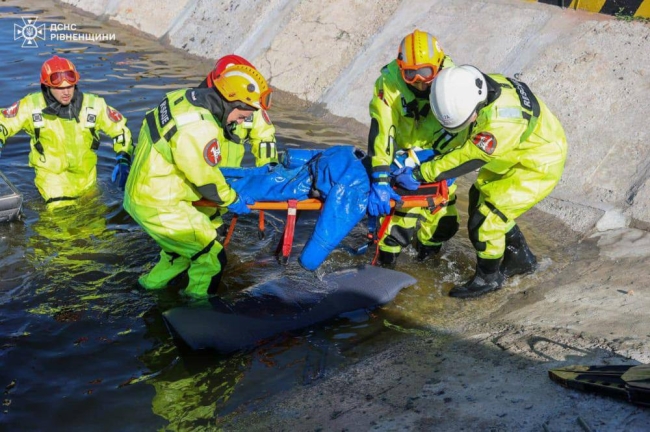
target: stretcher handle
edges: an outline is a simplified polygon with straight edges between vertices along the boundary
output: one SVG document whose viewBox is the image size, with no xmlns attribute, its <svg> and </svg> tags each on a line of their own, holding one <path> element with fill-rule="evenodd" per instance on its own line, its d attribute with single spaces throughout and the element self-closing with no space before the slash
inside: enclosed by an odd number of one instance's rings
<svg viewBox="0 0 650 432">
<path fill-rule="evenodd" d="M 260 201 L 247 206 L 252 210 L 287 210 L 289 207 L 287 201 L 279 202 L 270 202 Z M 415 196 L 405 196 L 401 204 L 401 208 L 425 207 L 429 207 L 430 204 L 426 198 Z M 320 210 L 322 207 L 322 202 L 317 199 L 305 199 L 307 200 L 298 201 L 296 209 L 299 210 Z M 193 205 L 197 207 L 219 207 L 217 203 L 206 199 L 201 199 L 193 202 Z M 390 203 L 391 208 L 395 207 L 396 202 L 392 199 Z"/>
</svg>

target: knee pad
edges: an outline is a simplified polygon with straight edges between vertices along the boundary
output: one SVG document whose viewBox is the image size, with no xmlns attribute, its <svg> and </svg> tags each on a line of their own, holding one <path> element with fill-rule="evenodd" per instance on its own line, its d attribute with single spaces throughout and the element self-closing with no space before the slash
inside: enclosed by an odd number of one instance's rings
<svg viewBox="0 0 650 432">
<path fill-rule="evenodd" d="M 430 241 L 436 243 L 446 242 L 454 236 L 457 232 L 459 228 L 458 218 L 455 216 L 443 216 L 439 221 L 435 231 Z"/>
<path fill-rule="evenodd" d="M 383 239 L 383 243 L 388 246 L 396 246 L 405 247 L 409 245 L 415 228 L 407 228 L 397 225 L 392 226 L 389 234 Z"/>
</svg>

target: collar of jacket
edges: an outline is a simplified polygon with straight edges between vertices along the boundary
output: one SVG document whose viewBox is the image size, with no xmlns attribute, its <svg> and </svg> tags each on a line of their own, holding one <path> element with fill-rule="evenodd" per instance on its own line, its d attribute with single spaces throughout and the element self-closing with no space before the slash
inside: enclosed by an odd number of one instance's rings
<svg viewBox="0 0 650 432">
<path fill-rule="evenodd" d="M 498 99 L 501 93 L 501 85 L 487 74 L 482 74 L 486 80 L 486 84 L 488 92 L 488 95 L 486 100 L 485 105 L 488 105 L 492 103 L 497 99 Z"/>
<path fill-rule="evenodd" d="M 83 94 L 76 85 L 73 97 L 68 105 L 64 106 L 59 103 L 53 96 L 49 88 L 41 83 L 41 89 L 47 106 L 43 109 L 43 113 L 50 115 L 54 115 L 60 118 L 67 119 L 73 119 L 79 124 L 79 113 L 80 113 L 83 101 Z"/>
<path fill-rule="evenodd" d="M 227 139 L 236 143 L 240 143 L 241 139 L 232 132 L 236 126 L 235 121 L 231 124 L 227 124 L 227 119 L 231 112 L 236 108 L 243 109 L 251 109 L 249 106 L 237 101 L 233 102 L 227 102 L 214 88 L 195 88 L 193 89 L 188 89 L 186 93 L 186 98 L 192 105 L 204 108 L 211 112 L 222 128 Z"/>
</svg>

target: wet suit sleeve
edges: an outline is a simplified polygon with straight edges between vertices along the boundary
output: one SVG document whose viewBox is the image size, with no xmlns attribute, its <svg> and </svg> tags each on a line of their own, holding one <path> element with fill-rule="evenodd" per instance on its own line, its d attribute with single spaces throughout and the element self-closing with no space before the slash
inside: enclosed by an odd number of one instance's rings
<svg viewBox="0 0 650 432">
<path fill-rule="evenodd" d="M 7 138 L 8 138 L 23 130 L 29 134 L 32 139 L 34 138 L 34 130 L 32 120 L 32 108 L 29 99 L 29 95 L 11 105 L 10 107 L 0 110 L 0 145 L 4 145 Z"/>
<path fill-rule="evenodd" d="M 414 175 L 416 179 L 427 183 L 440 181 L 461 176 L 469 173 L 485 165 L 490 159 L 488 155 L 475 147 L 469 139 L 462 145 L 443 155 L 436 156 L 432 161 L 423 163 L 420 167 L 414 170 Z"/>
<path fill-rule="evenodd" d="M 177 140 L 176 145 L 172 151 L 175 164 L 184 174 L 188 181 L 194 185 L 203 197 L 215 202 L 221 206 L 228 206 L 237 199 L 237 192 L 232 189 L 219 169 L 216 165 L 220 159 L 220 151 L 219 142 L 226 142 L 222 132 L 215 126 L 209 125 L 204 121 L 202 125 L 197 124 L 191 132 L 184 132 Z"/>
<path fill-rule="evenodd" d="M 395 111 L 394 107 L 398 101 L 394 101 L 394 95 L 384 88 L 384 80 L 381 76 L 375 83 L 373 94 L 369 107 L 371 122 L 370 130 L 368 140 L 368 151 L 371 158 L 372 172 L 389 172 L 391 163 L 394 157 L 395 147 L 395 127 L 400 113 Z"/>
<path fill-rule="evenodd" d="M 475 127 L 471 134 L 463 144 L 444 154 L 435 157 L 432 161 L 424 163 L 414 170 L 414 175 L 418 180 L 426 182 L 439 181 L 462 176 L 498 159 L 519 143 L 518 139 L 524 129 L 519 125 L 514 125 L 503 122 L 491 124 L 487 127 Z"/>
<path fill-rule="evenodd" d="M 271 163 L 278 163 L 278 157 L 275 134 L 275 128 L 265 110 L 258 110 L 253 115 L 253 123 L 248 136 L 251 147 L 251 151 L 255 157 L 256 161 L 256 166 L 262 166 Z"/>
<path fill-rule="evenodd" d="M 98 105 L 98 112 L 96 124 L 98 129 L 113 139 L 113 149 L 116 154 L 126 153 L 130 158 L 133 152 L 132 136 L 131 132 L 127 126 L 127 119 L 117 110 L 106 104 L 103 100 Z"/>
</svg>

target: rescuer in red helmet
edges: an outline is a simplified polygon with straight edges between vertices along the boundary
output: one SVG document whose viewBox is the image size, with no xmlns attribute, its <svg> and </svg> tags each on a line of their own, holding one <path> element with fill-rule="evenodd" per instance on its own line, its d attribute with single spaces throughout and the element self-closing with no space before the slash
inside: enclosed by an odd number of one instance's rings
<svg viewBox="0 0 650 432">
<path fill-rule="evenodd" d="M 43 63 L 40 76 L 41 91 L 29 94 L 9 107 L 0 111 L 0 151 L 7 139 L 22 130 L 30 136 L 29 165 L 35 168 L 35 185 L 50 208 L 70 204 L 96 187 L 97 163 L 96 151 L 100 144 L 100 131 L 112 138 L 117 160 L 111 179 L 123 190 L 129 170 L 133 148 L 131 134 L 126 124 L 127 120 L 121 113 L 108 105 L 102 97 L 89 93 L 82 93 L 78 87 L 80 76 L 74 65 L 70 60 L 55 55 Z"/>
</svg>

